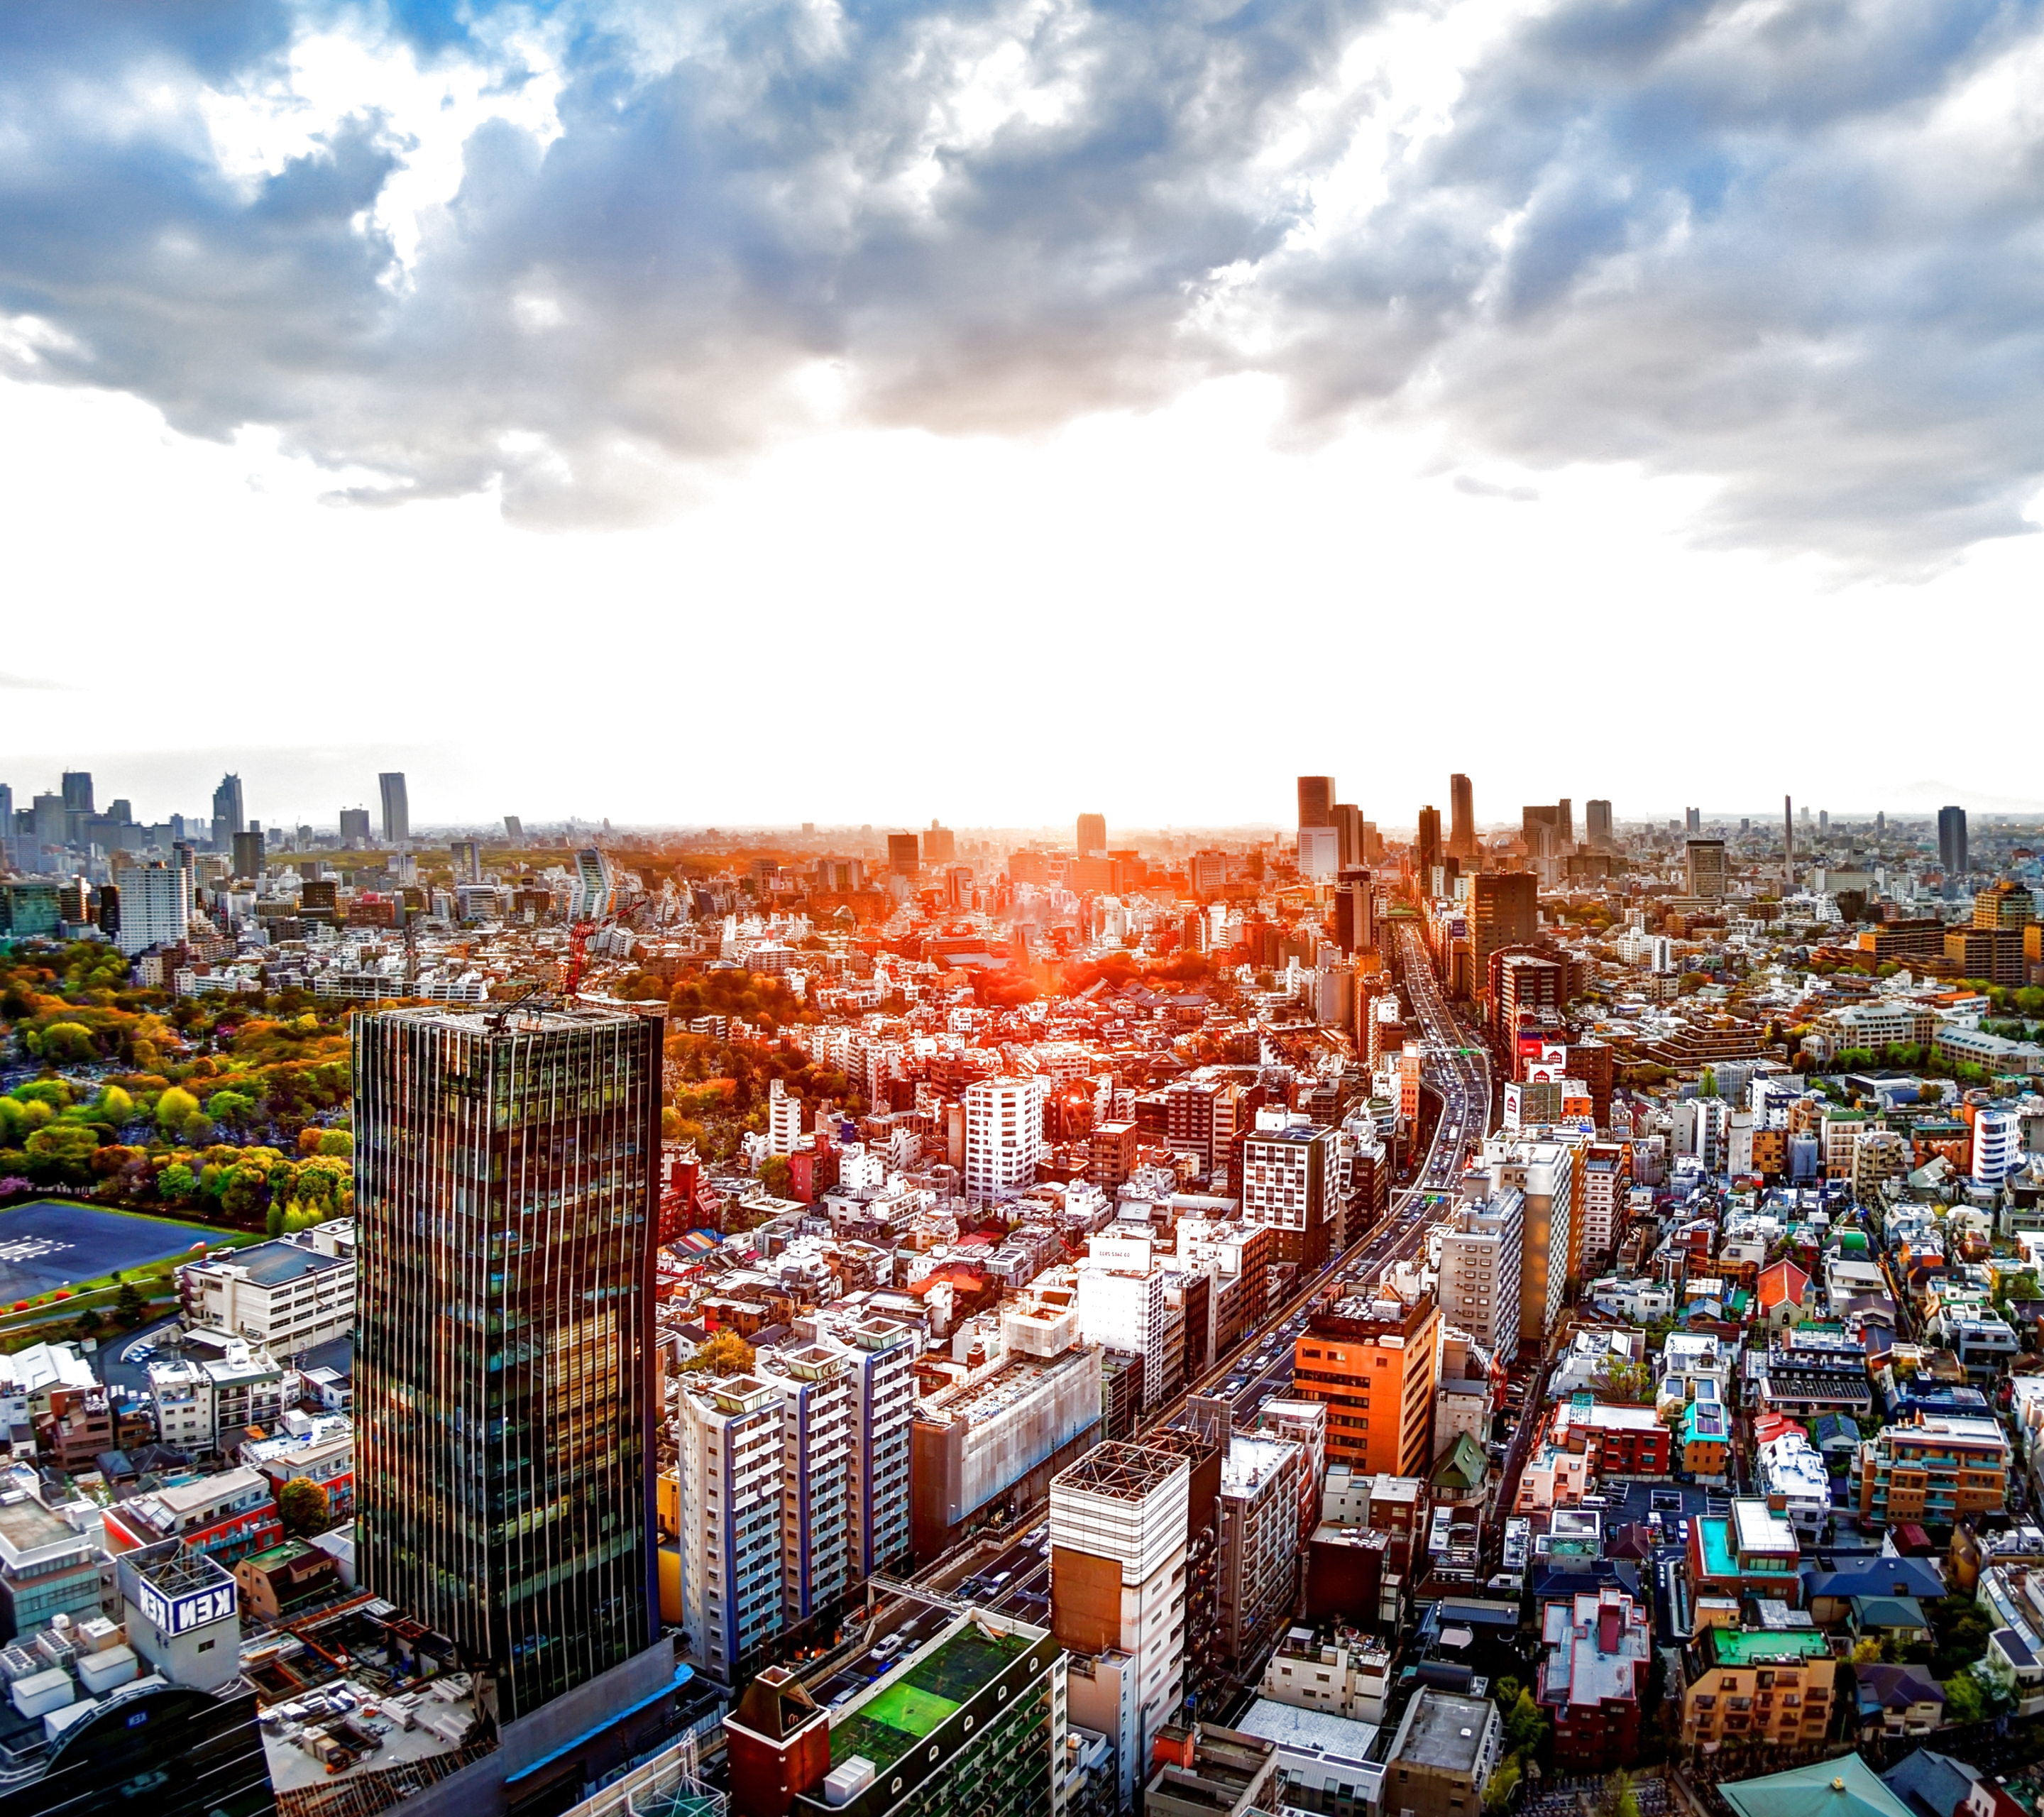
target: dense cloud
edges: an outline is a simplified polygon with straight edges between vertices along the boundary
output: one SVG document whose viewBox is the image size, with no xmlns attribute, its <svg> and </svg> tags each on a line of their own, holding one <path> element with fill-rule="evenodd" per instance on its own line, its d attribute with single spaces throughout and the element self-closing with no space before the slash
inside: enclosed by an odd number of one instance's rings
<svg viewBox="0 0 2044 1817">
<path fill-rule="evenodd" d="M 2014 528 L 2044 467 L 2039 299 L 2044 43 L 2034 7 L 1973 0 L 863 0 L 361 13 L 243 4 L 0 10 L 0 359 L 44 378 L 133 390 L 202 435 L 268 424 L 375 499 L 502 487 L 508 509 L 530 521 L 619 521 L 671 508 L 691 468 L 753 451 L 824 417 L 1006 432 L 1050 426 L 1089 409 L 1159 403 L 1205 375 L 1254 369 L 1285 378 L 1301 434 L 1327 433 L 1361 412 L 1437 424 L 1452 445 L 1535 466 L 1616 459 L 1716 480 L 1713 535 L 1908 570 Z M 444 197 L 394 206 L 430 150 L 375 81 L 267 169 L 236 167 L 222 120 L 291 117 L 309 44 L 367 45 L 387 71 L 466 71 L 485 97 Z"/>
</svg>

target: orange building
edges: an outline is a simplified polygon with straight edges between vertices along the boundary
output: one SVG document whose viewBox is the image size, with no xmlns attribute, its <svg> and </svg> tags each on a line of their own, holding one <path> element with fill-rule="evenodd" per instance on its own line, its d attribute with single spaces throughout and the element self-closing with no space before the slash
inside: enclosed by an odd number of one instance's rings
<svg viewBox="0 0 2044 1817">
<path fill-rule="evenodd" d="M 1393 1296 L 1373 1301 L 1349 1299 L 1316 1314 L 1295 1344 L 1295 1396 L 1327 1405 L 1327 1454 L 1329 1463 L 1344 1463 L 1361 1472 L 1424 1477 L 1432 1461 L 1431 1439 L 1440 1311 L 1429 1295 L 1408 1307 Z"/>
</svg>

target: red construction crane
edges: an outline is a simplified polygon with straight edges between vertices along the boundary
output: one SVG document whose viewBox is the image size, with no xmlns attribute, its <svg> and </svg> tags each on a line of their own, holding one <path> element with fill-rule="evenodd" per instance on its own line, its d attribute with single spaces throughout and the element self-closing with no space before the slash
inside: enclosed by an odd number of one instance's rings
<svg viewBox="0 0 2044 1817">
<path fill-rule="evenodd" d="M 570 930 L 568 954 L 560 993 L 563 1000 L 572 999 L 577 991 L 584 970 L 587 940 L 600 924 L 594 920 L 582 920 L 574 924 Z"/>
</svg>

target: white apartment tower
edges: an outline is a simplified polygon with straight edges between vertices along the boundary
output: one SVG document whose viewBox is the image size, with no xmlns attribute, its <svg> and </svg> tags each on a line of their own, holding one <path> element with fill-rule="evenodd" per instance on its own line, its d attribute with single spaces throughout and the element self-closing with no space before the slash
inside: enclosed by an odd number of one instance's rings
<svg viewBox="0 0 2044 1817">
<path fill-rule="evenodd" d="M 909 1473 L 915 1385 L 911 1368 L 916 1352 L 912 1327 L 874 1317 L 843 1333 L 847 1350 L 850 1429 L 847 1493 L 851 1527 L 851 1568 L 855 1579 L 862 1580 L 899 1565 L 911 1549 Z"/>
<path fill-rule="evenodd" d="M 1035 1184 L 1037 1164 L 1041 1153 L 1045 1082 L 1041 1078 L 1008 1078 L 974 1081 L 965 1091 L 965 1197 L 982 1203 L 1016 1197 Z"/>
<path fill-rule="evenodd" d="M 193 905 L 191 871 L 183 866 L 154 863 L 118 865 L 114 874 L 121 910 L 117 943 L 122 954 L 132 957 L 156 946 L 180 943 L 187 938 Z"/>
<path fill-rule="evenodd" d="M 1523 1240 L 1521 1254 L 1520 1335 L 1521 1344 L 1541 1343 L 1552 1332 L 1562 1304 L 1570 1266 L 1576 1155 L 1569 1144 L 1548 1140 L 1493 1138 L 1487 1141 L 1480 1165 L 1464 1177 L 1463 1193 L 1468 1199 L 1493 1198 L 1514 1187 L 1523 1194 Z"/>
<path fill-rule="evenodd" d="M 1517 1354 L 1520 1333 L 1521 1266 L 1524 1239 L 1524 1194 L 1508 1188 L 1492 1198 L 1463 1208 L 1443 1239 L 1439 1269 L 1439 1300 L 1446 1323 L 1470 1334 L 1494 1355 L 1509 1359 Z"/>
<path fill-rule="evenodd" d="M 799 1096 L 788 1090 L 785 1080 L 777 1078 L 770 1081 L 767 1111 L 768 1153 L 770 1156 L 784 1157 L 793 1153 L 802 1132 L 802 1104 Z"/>
<path fill-rule="evenodd" d="M 782 1542 L 784 1619 L 791 1627 L 809 1619 L 843 1596 L 851 1584 L 851 1534 L 849 1503 L 851 1404 L 847 1358 L 835 1346 L 816 1343 L 790 1351 L 762 1354 L 760 1378 L 771 1381 L 782 1394 Z"/>
<path fill-rule="evenodd" d="M 780 1630 L 783 1620 L 782 1485 L 785 1468 L 781 1392 L 770 1381 L 745 1376 L 684 1386 L 679 1396 L 677 1424 L 682 1623 L 695 1658 L 711 1677 L 734 1683 L 740 1661 Z"/>
</svg>

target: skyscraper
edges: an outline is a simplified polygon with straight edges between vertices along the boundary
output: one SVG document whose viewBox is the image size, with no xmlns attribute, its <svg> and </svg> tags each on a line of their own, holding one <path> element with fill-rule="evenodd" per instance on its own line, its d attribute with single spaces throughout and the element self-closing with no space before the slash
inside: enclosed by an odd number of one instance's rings
<svg viewBox="0 0 2044 1817">
<path fill-rule="evenodd" d="M 237 774 L 225 774 L 213 792 L 212 801 L 212 843 L 216 851 L 230 851 L 233 836 L 247 830 L 242 785 Z"/>
<path fill-rule="evenodd" d="M 506 815 L 502 818 L 508 842 L 515 846 L 523 843 L 524 836 L 521 817 L 515 815 Z"/>
<path fill-rule="evenodd" d="M 1487 978 L 1490 955 L 1504 946 L 1531 944 L 1539 933 L 1538 880 L 1529 872 L 1479 873 L 1470 883 L 1473 962 L 1478 978 Z"/>
<path fill-rule="evenodd" d="M 1430 805 L 1423 806 L 1419 812 L 1416 851 L 1420 894 L 1427 894 L 1431 889 L 1431 877 L 1432 869 L 1441 862 L 1443 856 L 1439 812 L 1436 808 Z"/>
<path fill-rule="evenodd" d="M 1454 773 L 1450 778 L 1450 827 L 1447 854 L 1459 859 L 1475 856 L 1476 837 L 1473 820 L 1473 787 L 1470 778 L 1463 773 Z"/>
<path fill-rule="evenodd" d="M 1965 810 L 1961 806 L 1948 805 L 1940 808 L 1938 818 L 1938 841 L 1941 868 L 1949 874 L 1964 874 L 1968 868 L 1968 826 Z"/>
<path fill-rule="evenodd" d="M 410 836 L 408 797 L 405 774 L 394 772 L 379 774 L 382 823 L 382 836 L 386 842 L 396 846 L 408 842 Z"/>
<path fill-rule="evenodd" d="M 63 773 L 61 785 L 62 799 L 66 812 L 90 816 L 94 812 L 94 782 L 90 772 L 74 771 Z"/>
<path fill-rule="evenodd" d="M 1784 794 L 1785 862 L 1783 887 L 1785 894 L 1793 889 L 1795 870 L 1794 819 L 1792 797 Z"/>
<path fill-rule="evenodd" d="M 1045 1081 L 1040 1076 L 980 1079 L 968 1086 L 964 1094 L 966 1197 L 986 1203 L 1015 1197 L 1035 1183 L 1036 1169 L 1042 1151 Z"/>
<path fill-rule="evenodd" d="M 1094 813 L 1082 813 L 1077 817 L 1076 843 L 1078 855 L 1085 856 L 1104 854 L 1106 849 L 1106 824 L 1104 815 Z"/>
<path fill-rule="evenodd" d="M 657 1386 L 651 1315 L 663 1030 L 659 1018 L 568 1009 L 477 1013 L 418 1008 L 357 1016 L 352 1024 L 359 1281 L 355 1367 L 360 1583 L 445 1634 L 494 1676 L 500 1711 L 508 1721 L 632 1658 L 651 1642 L 656 1610 L 652 1462 Z"/>
<path fill-rule="evenodd" d="M 1338 866 L 1344 868 L 1364 864 L 1364 820 L 1360 808 L 1353 804 L 1335 803 L 1331 809 L 1332 823 L 1338 836 Z"/>
<path fill-rule="evenodd" d="M 1301 776 L 1297 780 L 1298 827 L 1326 827 L 1332 824 L 1331 812 L 1335 797 L 1335 780 L 1329 776 Z"/>
<path fill-rule="evenodd" d="M 1593 851 L 1608 851 L 1614 845 L 1612 806 L 1608 799 L 1592 799 L 1585 802 L 1585 836 L 1588 843 Z"/>
<path fill-rule="evenodd" d="M 1685 829 L 1686 833 L 1694 835 L 1700 832 L 1700 812 L 1699 809 L 1693 807 L 1685 808 Z"/>
</svg>

